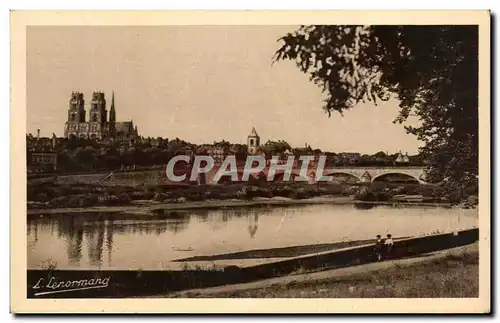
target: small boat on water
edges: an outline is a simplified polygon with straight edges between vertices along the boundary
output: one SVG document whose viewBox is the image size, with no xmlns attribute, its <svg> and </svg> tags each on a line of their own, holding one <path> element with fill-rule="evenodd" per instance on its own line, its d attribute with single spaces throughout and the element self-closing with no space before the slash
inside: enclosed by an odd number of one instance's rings
<svg viewBox="0 0 500 323">
<path fill-rule="evenodd" d="M 394 201 L 403 202 L 425 202 L 429 200 L 429 198 L 427 198 L 421 195 L 410 195 L 402 194 L 400 195 L 396 195 L 392 197 L 393 202 Z"/>
<path fill-rule="evenodd" d="M 172 247 L 172 248 L 174 251 L 185 252 L 193 251 L 194 250 L 190 247 L 186 249 L 176 248 L 177 247 Z"/>
</svg>

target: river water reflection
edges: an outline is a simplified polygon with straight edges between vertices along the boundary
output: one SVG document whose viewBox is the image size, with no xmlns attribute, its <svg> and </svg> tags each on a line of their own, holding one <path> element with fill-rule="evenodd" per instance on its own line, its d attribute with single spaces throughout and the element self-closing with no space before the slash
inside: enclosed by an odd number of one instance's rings
<svg viewBox="0 0 500 323">
<path fill-rule="evenodd" d="M 27 222 L 28 268 L 38 268 L 49 259 L 60 269 L 159 269 L 172 260 L 195 256 L 204 256 L 249 250 L 369 239 L 378 234 L 391 233 L 395 237 L 414 236 L 432 232 L 478 227 L 478 210 L 413 207 L 401 208 L 381 206 L 370 209 L 358 209 L 350 205 L 323 205 L 278 207 L 237 208 L 220 210 L 175 212 L 173 219 L 157 216 L 146 219 L 142 216 L 130 215 L 102 214 L 98 216 L 76 215 L 29 217 Z"/>
</svg>

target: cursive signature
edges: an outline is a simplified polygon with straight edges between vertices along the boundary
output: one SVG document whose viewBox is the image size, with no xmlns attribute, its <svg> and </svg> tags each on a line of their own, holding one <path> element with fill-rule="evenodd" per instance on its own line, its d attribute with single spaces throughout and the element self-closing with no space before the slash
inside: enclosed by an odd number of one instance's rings
<svg viewBox="0 0 500 323">
<path fill-rule="evenodd" d="M 60 280 L 58 281 L 55 277 L 51 277 L 45 284 L 45 278 L 40 278 L 35 285 L 33 289 L 39 292 L 35 292 L 34 296 L 44 295 L 67 292 L 79 290 L 84 290 L 101 288 L 105 288 L 109 286 L 110 277 L 102 278 L 97 278 L 74 280 Z M 38 291 L 42 289 L 45 291 Z"/>
</svg>

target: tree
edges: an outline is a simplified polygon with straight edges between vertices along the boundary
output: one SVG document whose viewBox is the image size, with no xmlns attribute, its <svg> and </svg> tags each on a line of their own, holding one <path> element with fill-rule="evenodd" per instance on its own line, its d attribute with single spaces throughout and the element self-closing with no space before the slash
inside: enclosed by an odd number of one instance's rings
<svg viewBox="0 0 500 323">
<path fill-rule="evenodd" d="M 386 153 L 382 151 L 380 151 L 373 155 L 375 158 L 386 159 L 387 157 Z"/>
<path fill-rule="evenodd" d="M 478 26 L 345 26 L 303 26 L 279 39 L 284 43 L 275 53 L 274 61 L 287 60 L 295 61 L 299 69 L 310 76 L 311 81 L 320 86 L 327 96 L 324 108 L 329 117 L 334 110 L 340 113 L 353 107 L 360 102 L 371 101 L 375 103 L 394 97 L 400 101 L 400 111 L 394 122 L 405 123 L 410 116 L 415 116 L 421 121 L 419 126 L 405 125 L 406 130 L 425 143 L 420 152 L 428 166 L 429 181 L 440 181 L 444 179 L 450 189 L 458 187 L 475 187 L 477 193 L 478 156 Z"/>
<path fill-rule="evenodd" d="M 228 149 L 232 146 L 231 145 L 228 141 L 223 140 L 218 142 L 216 141 L 215 140 L 213 145 L 216 147 L 219 147 L 224 149 Z"/>
<path fill-rule="evenodd" d="M 267 152 L 271 154 L 282 154 L 287 150 L 291 150 L 291 146 L 285 141 L 283 140 L 273 141 L 269 140 L 260 148 Z"/>
</svg>

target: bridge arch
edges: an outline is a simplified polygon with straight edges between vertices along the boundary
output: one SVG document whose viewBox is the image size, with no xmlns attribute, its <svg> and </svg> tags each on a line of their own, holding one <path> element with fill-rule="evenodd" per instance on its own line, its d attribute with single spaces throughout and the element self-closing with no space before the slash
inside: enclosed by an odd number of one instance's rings
<svg viewBox="0 0 500 323">
<path fill-rule="evenodd" d="M 414 175 L 416 174 L 412 174 L 402 171 L 395 171 L 391 172 L 383 173 L 373 177 L 372 182 L 379 181 L 385 177 L 388 177 L 396 175 L 402 177 L 407 179 L 403 181 L 406 182 L 404 183 L 411 182 L 417 183 L 420 184 L 424 182 L 419 178 Z"/>
<path fill-rule="evenodd" d="M 335 181 L 335 177 L 343 176 L 347 178 L 348 180 L 343 181 L 345 182 L 349 182 L 349 179 L 356 183 L 361 181 L 361 179 L 357 176 L 349 172 L 343 171 L 335 171 L 333 172 L 325 173 L 324 176 L 334 176 L 333 181 Z"/>
</svg>

